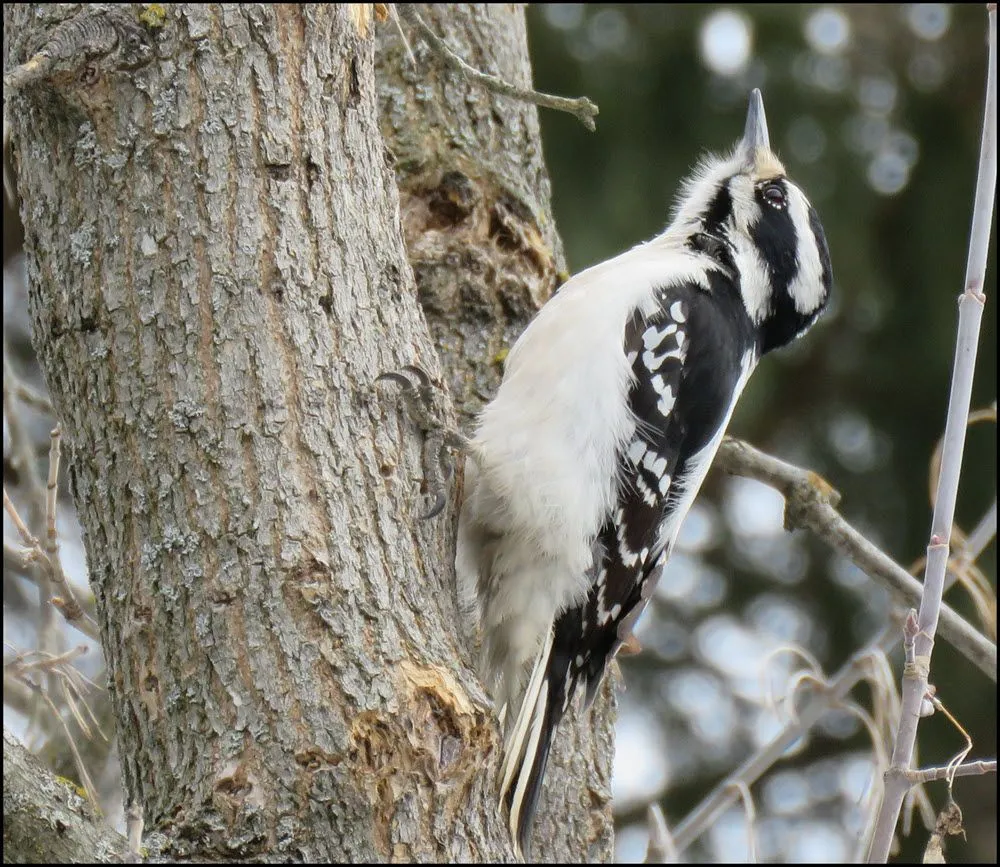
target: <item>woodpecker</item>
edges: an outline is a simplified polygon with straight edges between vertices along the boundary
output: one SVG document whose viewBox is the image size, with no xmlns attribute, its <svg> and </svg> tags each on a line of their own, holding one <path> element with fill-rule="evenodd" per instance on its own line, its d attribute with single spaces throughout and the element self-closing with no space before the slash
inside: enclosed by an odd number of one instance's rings
<svg viewBox="0 0 1000 867">
<path fill-rule="evenodd" d="M 498 393 L 481 412 L 468 450 L 456 553 L 460 598 L 482 631 L 482 672 L 505 724 L 500 797 L 516 847 L 526 853 L 552 738 L 580 685 L 589 705 L 611 660 L 631 634 L 662 573 L 684 519 L 705 478 L 744 386 L 761 356 L 802 336 L 825 307 L 832 285 L 831 261 L 819 216 L 771 149 L 761 93 L 752 91 L 743 137 L 727 156 L 706 156 L 681 185 L 669 227 L 653 239 L 574 276 L 546 303 L 511 349 Z"/>
</svg>

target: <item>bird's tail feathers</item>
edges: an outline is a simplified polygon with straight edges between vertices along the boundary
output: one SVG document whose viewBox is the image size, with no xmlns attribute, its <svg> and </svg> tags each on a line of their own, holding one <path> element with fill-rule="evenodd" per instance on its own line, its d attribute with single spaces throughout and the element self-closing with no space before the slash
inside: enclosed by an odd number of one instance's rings
<svg viewBox="0 0 1000 867">
<path fill-rule="evenodd" d="M 554 732 L 564 712 L 565 672 L 559 673 L 552 670 L 554 628 L 538 655 L 516 717 L 509 703 L 504 707 L 505 725 L 504 761 L 501 770 L 500 804 L 506 811 L 512 838 L 522 857 L 528 854 L 531 830 Z"/>
</svg>

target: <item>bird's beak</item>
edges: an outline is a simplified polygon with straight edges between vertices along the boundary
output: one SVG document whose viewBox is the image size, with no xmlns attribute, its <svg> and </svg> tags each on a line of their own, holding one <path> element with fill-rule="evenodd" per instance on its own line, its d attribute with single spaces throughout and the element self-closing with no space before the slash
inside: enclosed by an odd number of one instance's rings
<svg viewBox="0 0 1000 867">
<path fill-rule="evenodd" d="M 770 150 L 768 130 L 761 91 L 755 88 L 750 96 L 744 135 L 741 144 L 743 150 L 752 159 L 760 149 Z"/>
</svg>

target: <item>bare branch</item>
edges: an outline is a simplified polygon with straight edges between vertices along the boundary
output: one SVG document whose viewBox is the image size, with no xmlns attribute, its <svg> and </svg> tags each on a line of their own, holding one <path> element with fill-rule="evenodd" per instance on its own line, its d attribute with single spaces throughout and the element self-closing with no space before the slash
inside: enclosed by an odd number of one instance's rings
<svg viewBox="0 0 1000 867">
<path fill-rule="evenodd" d="M 22 676 L 34 671 L 50 670 L 70 663 L 77 658 L 86 654 L 88 650 L 86 645 L 81 645 L 55 657 L 39 651 L 34 651 L 19 654 L 4 665 L 5 674 L 16 677 Z M 29 657 L 37 657 L 29 661 Z"/>
<path fill-rule="evenodd" d="M 36 467 L 34 446 L 24 426 L 16 404 L 16 397 L 21 381 L 10 362 L 5 333 L 3 343 L 3 405 L 10 450 L 10 462 L 18 470 L 23 482 L 21 486 L 27 505 L 27 524 L 18 517 L 14 518 L 14 511 L 4 488 L 4 506 L 10 515 L 27 547 L 36 549 L 41 554 L 41 548 L 28 526 L 39 528 L 43 525 L 46 503 L 46 493 Z M 39 646 L 44 650 L 54 652 L 58 650 L 59 640 L 57 633 L 55 611 L 47 602 L 52 596 L 50 569 L 34 568 L 25 573 L 37 585 L 39 604 L 37 609 Z"/>
<path fill-rule="evenodd" d="M 13 369 L 8 356 L 6 340 L 4 338 L 3 351 L 3 406 L 10 446 L 10 460 L 12 465 L 24 479 L 23 487 L 30 505 L 29 514 L 29 522 L 33 525 L 40 524 L 44 512 L 45 492 L 36 468 L 34 450 L 29 435 L 24 429 L 15 402 L 24 387 L 20 378 Z"/>
<path fill-rule="evenodd" d="M 5 538 L 3 543 L 4 571 L 11 570 L 15 571 L 20 574 L 26 574 L 30 568 L 31 558 L 27 550 L 16 547 Z"/>
<path fill-rule="evenodd" d="M 947 767 L 956 770 L 972 750 L 973 744 L 971 736 L 941 701 L 934 694 L 929 693 L 928 698 L 933 708 L 943 714 L 961 734 L 964 740 L 964 746 L 948 763 Z M 951 798 L 951 790 L 954 778 L 954 774 L 947 777 L 949 796 Z"/>
<path fill-rule="evenodd" d="M 21 680 L 10 676 L 5 672 L 3 682 L 3 702 L 5 708 L 11 708 L 21 713 L 25 716 L 30 716 L 34 709 L 34 694 Z"/>
<path fill-rule="evenodd" d="M 99 641 L 99 634 L 96 623 L 84 610 L 77 599 L 63 568 L 60 556 L 56 524 L 58 495 L 58 476 L 60 460 L 61 429 L 58 424 L 50 433 L 50 449 L 46 504 L 46 541 L 45 550 L 47 567 L 51 570 L 51 579 L 61 593 L 61 597 L 52 597 L 49 601 L 71 625 L 86 623 L 86 627 L 80 630 Z"/>
<path fill-rule="evenodd" d="M 649 828 L 649 841 L 645 863 L 678 863 L 678 854 L 669 830 L 661 807 L 657 803 L 653 803 L 648 806 L 647 817 Z"/>
<path fill-rule="evenodd" d="M 786 528 L 808 528 L 835 549 L 849 558 L 871 577 L 883 584 L 905 605 L 918 606 L 922 590 L 920 583 L 846 521 L 835 509 L 840 495 L 819 476 L 764 453 L 741 441 L 727 438 L 720 449 L 715 463 L 727 472 L 761 481 L 781 492 L 786 498 Z M 941 635 L 996 683 L 996 646 L 946 604 L 941 611 Z"/>
<path fill-rule="evenodd" d="M 755 825 L 756 821 L 756 809 L 748 785 L 742 781 L 734 781 L 728 785 L 738 794 L 743 806 L 747 826 L 748 848 L 748 863 L 757 863 L 757 851 Z"/>
<path fill-rule="evenodd" d="M 54 718 L 59 724 L 71 752 L 79 779 L 88 799 L 95 810 L 100 811 L 98 794 L 78 747 L 74 736 L 62 715 L 45 688 L 40 685 L 27 682 L 29 687 L 38 693 Z"/>
<path fill-rule="evenodd" d="M 18 652 L 15 647 L 15 656 L 4 663 L 5 682 L 9 680 L 17 681 L 41 699 L 62 731 L 73 757 L 79 777 L 88 796 L 95 808 L 99 810 L 97 793 L 66 719 L 55 704 L 45 684 L 59 684 L 71 714 L 88 740 L 91 736 L 91 730 L 77 707 L 70 690 L 74 690 L 72 661 L 88 652 L 87 646 L 81 645 L 65 653 L 54 656 L 46 652 L 37 650 Z M 93 716 L 88 706 L 88 713 Z"/>
<path fill-rule="evenodd" d="M 413 6 L 397 4 L 396 8 L 400 16 L 416 28 L 432 51 L 451 68 L 460 72 L 468 78 L 493 92 L 536 105 L 572 114 L 590 131 L 596 131 L 595 119 L 599 112 L 598 106 L 585 96 L 574 99 L 547 94 L 513 85 L 496 76 L 484 73 L 474 68 L 452 51 L 441 38 L 422 19 Z"/>
<path fill-rule="evenodd" d="M 832 707 L 841 704 L 855 686 L 864 679 L 879 681 L 872 667 L 880 664 L 884 667 L 884 654 L 898 644 L 898 625 L 894 623 L 882 629 L 868 647 L 854 654 L 826 684 L 824 689 L 812 692 L 796 714 L 774 738 L 755 752 L 723 783 L 718 786 L 677 825 L 673 833 L 673 843 L 680 854 L 706 830 L 720 813 L 736 802 L 737 797 L 731 784 L 740 781 L 751 786 L 781 759 L 791 745 L 808 732 Z M 993 537 L 988 531 L 992 519 L 995 523 L 995 504 L 968 537 L 962 556 L 968 561 L 976 560 Z M 954 574 L 949 574 L 949 584 L 956 580 Z"/>
<path fill-rule="evenodd" d="M 71 70 L 78 69 L 90 60 L 112 55 L 117 64 L 124 66 L 136 66 L 150 58 L 152 51 L 143 26 L 156 27 L 158 23 L 148 15 L 141 16 L 142 23 L 127 11 L 98 9 L 93 11 L 88 10 L 56 26 L 46 37 L 45 41 L 26 62 L 17 66 L 4 75 L 4 89 L 14 91 L 28 87 L 50 78 L 60 65 Z"/>
<path fill-rule="evenodd" d="M 41 847 L 43 856 L 55 863 L 69 863 L 74 860 L 101 863 L 115 860 L 124 847 L 125 840 L 95 814 L 93 810 L 68 781 L 58 778 L 45 768 L 39 760 L 28 752 L 5 727 L 3 756 L 4 772 L 4 836 L 5 852 L 38 852 Z M 59 833 L 51 833 L 58 827 Z"/>
<path fill-rule="evenodd" d="M 50 433 L 50 444 L 49 467 L 46 495 L 46 551 L 52 559 L 58 559 L 58 542 L 56 526 L 56 515 L 58 500 L 58 474 L 61 451 L 60 446 L 61 432 L 58 424 Z"/>
<path fill-rule="evenodd" d="M 997 526 L 997 507 L 995 499 L 989 510 L 967 539 L 962 538 L 956 543 L 957 532 L 953 532 L 953 549 L 958 545 L 958 550 L 952 557 L 952 564 L 949 568 L 956 568 L 961 584 L 976 606 L 977 612 L 989 638 L 996 642 L 997 632 L 997 599 L 994 580 L 986 575 L 982 569 L 964 553 L 970 549 L 981 550 L 995 538 Z"/>
<path fill-rule="evenodd" d="M 42 52 L 38 52 L 27 61 L 17 66 L 4 76 L 4 89 L 16 90 L 46 78 L 50 73 L 54 64 L 53 58 Z"/>
<path fill-rule="evenodd" d="M 914 657 L 918 664 L 915 671 L 904 673 L 900 721 L 892 757 L 892 769 L 909 770 L 915 744 L 921 705 L 926 692 L 932 649 L 940 615 L 948 561 L 948 543 L 951 537 L 960 476 L 982 313 L 985 302 L 984 288 L 995 195 L 997 163 L 996 145 L 996 7 L 988 7 L 989 46 L 985 116 L 964 290 L 959 299 L 959 323 L 939 482 L 937 488 L 918 621 L 919 629 L 914 638 Z M 888 856 L 902 804 L 909 787 L 905 777 L 898 774 L 889 775 L 868 858 L 869 862 L 885 862 Z"/>
<path fill-rule="evenodd" d="M 50 401 L 46 396 L 38 392 L 22 381 L 18 380 L 12 384 L 14 396 L 23 404 L 37 411 L 54 417 L 55 413 Z"/>
<path fill-rule="evenodd" d="M 963 547 L 962 551 L 958 552 L 958 556 L 968 559 L 967 551 L 981 551 L 995 538 L 997 531 L 997 503 L 996 498 L 991 506 L 972 532 L 968 536 Z"/>
<path fill-rule="evenodd" d="M 909 770 L 902 772 L 909 785 L 913 785 L 944 780 L 951 778 L 979 775 L 984 775 L 997 772 L 997 760 L 981 760 L 954 766 L 950 765 L 914 770 Z"/>
<path fill-rule="evenodd" d="M 38 540 L 32 534 L 22 519 L 20 515 L 7 493 L 5 486 L 3 489 L 3 503 L 4 509 L 14 524 L 26 547 L 29 548 L 35 548 L 39 547 Z"/>
<path fill-rule="evenodd" d="M 38 584 L 40 592 L 44 592 L 43 607 L 47 609 L 49 603 L 63 615 L 67 622 L 89 637 L 100 642 L 99 628 L 94 620 L 80 605 L 62 568 L 58 555 L 58 546 L 55 546 L 54 554 L 43 550 L 38 539 L 31 534 L 4 488 L 3 493 L 3 505 L 22 538 L 27 550 L 20 555 L 23 562 L 39 564 L 39 569 L 27 569 L 24 574 Z M 50 589 L 54 583 L 63 596 L 52 596 Z M 54 515 L 49 531 L 54 533 Z M 58 463 L 58 448 L 54 458 Z M 52 441 L 57 442 L 58 436 Z"/>
</svg>

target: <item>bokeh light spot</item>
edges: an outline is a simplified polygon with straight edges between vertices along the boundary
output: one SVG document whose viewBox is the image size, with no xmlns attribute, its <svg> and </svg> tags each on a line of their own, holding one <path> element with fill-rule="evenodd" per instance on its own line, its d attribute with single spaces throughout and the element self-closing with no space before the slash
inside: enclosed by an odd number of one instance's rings
<svg viewBox="0 0 1000 867">
<path fill-rule="evenodd" d="M 883 195 L 895 195 L 905 188 L 909 180 L 909 166 L 903 157 L 892 151 L 884 151 L 876 155 L 869 165 L 867 171 L 867 178 L 870 185 L 875 191 Z"/>
<path fill-rule="evenodd" d="M 619 52 L 627 45 L 629 34 L 629 24 L 624 14 L 618 9 L 614 7 L 606 7 L 594 14 L 588 23 L 587 30 L 591 41 L 598 50 L 604 52 Z"/>
<path fill-rule="evenodd" d="M 826 54 L 835 54 L 844 51 L 849 43 L 851 32 L 850 21 L 845 14 L 836 8 L 826 7 L 818 10 L 807 18 L 804 27 L 806 40 L 815 51 Z"/>
<path fill-rule="evenodd" d="M 859 102 L 869 113 L 881 115 L 889 114 L 895 106 L 898 93 L 898 89 L 893 79 L 887 76 L 866 76 L 859 81 L 858 94 Z"/>
<path fill-rule="evenodd" d="M 668 752 L 664 743 L 662 733 L 655 717 L 645 711 L 623 705 L 617 724 L 612 789 L 615 805 L 643 803 L 661 791 L 669 781 Z"/>
<path fill-rule="evenodd" d="M 907 21 L 911 29 L 919 38 L 929 41 L 940 39 L 949 30 L 951 19 L 951 11 L 947 5 L 934 3 L 926 4 L 911 4 L 906 11 Z"/>
<path fill-rule="evenodd" d="M 584 19 L 584 4 L 578 3 L 560 3 L 558 4 L 545 4 L 544 9 L 545 20 L 554 28 L 565 31 L 577 29 Z"/>
<path fill-rule="evenodd" d="M 712 71 L 722 75 L 733 75 L 742 71 L 747 66 L 752 53 L 753 35 L 751 21 L 744 14 L 728 9 L 722 9 L 711 14 L 704 20 L 700 32 L 700 50 L 703 62 Z"/>
<path fill-rule="evenodd" d="M 867 472 L 873 468 L 877 460 L 878 452 L 875 432 L 867 419 L 861 414 L 850 411 L 843 411 L 832 420 L 828 432 L 828 439 L 833 450 L 841 464 L 849 470 L 858 473 Z"/>
</svg>

